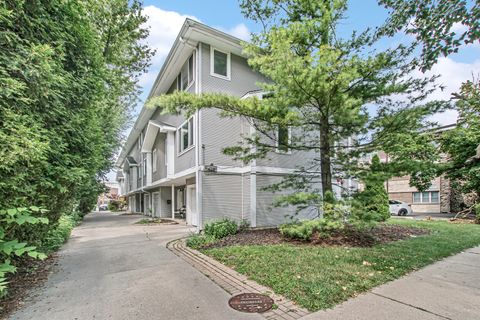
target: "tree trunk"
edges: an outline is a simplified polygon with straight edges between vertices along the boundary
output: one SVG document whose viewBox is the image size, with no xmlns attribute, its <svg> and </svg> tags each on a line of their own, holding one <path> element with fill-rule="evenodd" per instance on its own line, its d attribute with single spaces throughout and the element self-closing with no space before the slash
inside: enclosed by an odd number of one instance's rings
<svg viewBox="0 0 480 320">
<path fill-rule="evenodd" d="M 320 165 L 321 175 L 322 190 L 322 194 L 324 197 L 327 191 L 333 192 L 332 183 L 332 173 L 330 151 L 331 153 L 330 147 L 330 143 L 328 125 L 328 120 L 321 120 L 322 124 L 320 130 L 320 161 L 321 161 Z"/>
</svg>

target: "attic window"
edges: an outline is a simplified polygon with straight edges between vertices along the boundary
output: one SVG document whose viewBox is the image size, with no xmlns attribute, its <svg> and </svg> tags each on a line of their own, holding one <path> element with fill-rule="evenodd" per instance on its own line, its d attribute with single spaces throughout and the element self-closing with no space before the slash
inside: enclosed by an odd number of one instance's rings
<svg viewBox="0 0 480 320">
<path fill-rule="evenodd" d="M 211 54 L 211 75 L 225 79 L 230 81 L 230 53 L 223 52 L 216 49 L 212 47 Z"/>
</svg>

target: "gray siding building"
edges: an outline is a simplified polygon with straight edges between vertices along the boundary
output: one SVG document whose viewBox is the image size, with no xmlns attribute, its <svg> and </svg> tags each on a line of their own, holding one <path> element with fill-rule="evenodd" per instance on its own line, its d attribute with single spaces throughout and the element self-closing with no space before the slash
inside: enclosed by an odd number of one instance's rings
<svg viewBox="0 0 480 320">
<path fill-rule="evenodd" d="M 242 135 L 254 133 L 254 129 L 244 117 L 228 118 L 220 117 L 218 109 L 201 109 L 189 118 L 180 115 L 164 114 L 160 105 L 155 109 L 143 107 L 115 164 L 120 169 L 123 194 L 128 199 L 130 211 L 157 217 L 165 217 L 185 219 L 187 224 L 197 226 L 200 231 L 206 222 L 224 217 L 238 221 L 247 220 L 253 227 L 272 226 L 287 221 L 295 212 L 294 208 L 272 208 L 275 195 L 263 188 L 279 180 L 314 155 L 291 152 L 271 152 L 266 159 L 254 160 L 248 164 L 234 160 L 222 152 L 223 148 L 237 145 L 242 139 Z M 151 90 L 148 98 L 182 89 L 195 94 L 218 92 L 240 97 L 255 95 L 261 97 L 261 92 L 256 83 L 268 81 L 263 76 L 250 68 L 242 52 L 242 47 L 239 39 L 187 18 Z"/>
</svg>

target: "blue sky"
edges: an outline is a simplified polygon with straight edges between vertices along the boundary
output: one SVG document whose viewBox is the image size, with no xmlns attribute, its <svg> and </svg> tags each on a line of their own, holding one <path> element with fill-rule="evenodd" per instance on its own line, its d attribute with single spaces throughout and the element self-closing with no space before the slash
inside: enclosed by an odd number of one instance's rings
<svg viewBox="0 0 480 320">
<path fill-rule="evenodd" d="M 147 42 L 158 51 L 152 61 L 152 65 L 147 73 L 141 77 L 140 84 L 143 90 L 142 101 L 146 98 L 161 67 L 186 17 L 197 20 L 248 41 L 249 33 L 258 31 L 259 27 L 242 16 L 237 0 L 144 0 L 144 12 L 149 18 L 150 35 Z M 432 95 L 430 99 L 448 99 L 452 92 L 456 92 L 462 82 L 480 75 L 480 43 L 463 48 L 458 54 L 441 59 L 432 69 L 430 74 L 437 74 L 441 75 L 439 82 L 447 88 L 442 92 L 439 91 Z M 346 19 L 341 22 L 341 34 L 349 34 L 354 30 L 362 31 L 366 28 L 381 25 L 388 15 L 388 12 L 377 4 L 377 0 L 350 0 Z M 445 113 L 436 115 L 433 120 L 437 121 L 441 124 L 450 124 L 456 121 L 456 114 L 453 110 Z M 390 46 L 402 39 L 402 36 L 380 42 L 380 46 Z M 143 105 L 139 105 L 136 111 L 137 115 Z M 456 26 L 461 30 L 463 26 Z"/>
<path fill-rule="evenodd" d="M 210 26 L 217 28 L 241 38 L 247 40 L 250 32 L 255 32 L 259 30 L 259 26 L 244 18 L 241 13 L 237 0 L 144 0 L 145 13 L 149 18 L 149 25 L 151 29 L 151 34 L 148 40 L 151 46 L 157 49 L 157 53 L 153 61 L 149 72 L 143 76 L 140 83 L 143 89 L 142 99 L 145 99 L 149 92 L 156 76 L 185 18 L 189 17 L 200 21 Z M 441 75 L 440 81 L 447 89 L 433 95 L 431 99 L 448 99 L 452 92 L 456 92 L 462 82 L 472 78 L 472 74 L 480 75 L 480 47 L 478 43 L 464 48 L 457 54 L 439 60 L 438 64 L 432 68 L 432 73 Z M 388 16 L 388 12 L 382 7 L 377 4 L 377 0 L 350 0 L 346 19 L 341 22 L 341 33 L 346 35 L 355 30 L 361 31 L 368 27 L 379 26 Z M 443 124 L 448 124 L 454 122 L 456 117 L 454 113 L 440 115 L 434 119 Z M 401 36 L 383 41 L 378 45 L 389 46 L 401 40 Z"/>
</svg>

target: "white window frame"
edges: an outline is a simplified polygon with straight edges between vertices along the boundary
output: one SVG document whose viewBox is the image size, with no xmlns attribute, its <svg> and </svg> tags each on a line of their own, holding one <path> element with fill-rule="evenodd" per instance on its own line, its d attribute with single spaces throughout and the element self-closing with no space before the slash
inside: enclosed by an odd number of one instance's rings
<svg viewBox="0 0 480 320">
<path fill-rule="evenodd" d="M 195 146 L 195 142 L 194 135 L 195 135 L 194 128 L 191 127 L 194 123 L 194 117 L 192 116 L 181 124 L 177 129 L 177 138 L 178 154 L 179 156 L 183 154 L 191 149 Z M 185 125 L 186 123 L 187 125 L 188 146 L 187 147 L 183 147 L 183 142 L 182 129 Z"/>
<path fill-rule="evenodd" d="M 275 132 L 276 147 L 275 152 L 281 154 L 291 154 L 292 152 L 291 147 L 288 147 L 288 150 L 286 151 L 279 149 L 280 144 L 279 141 L 279 132 L 280 126 L 277 126 Z M 288 144 L 291 145 L 292 137 L 292 128 L 291 126 L 287 126 L 288 134 Z"/>
<path fill-rule="evenodd" d="M 147 173 L 147 161 L 146 157 L 144 157 L 143 162 L 143 177 L 146 177 Z"/>
<path fill-rule="evenodd" d="M 213 47 L 211 47 L 210 54 L 210 75 L 219 78 L 230 81 L 231 79 L 231 56 L 230 52 L 226 52 Z M 217 51 L 223 53 L 227 55 L 227 75 L 225 76 L 214 72 L 214 52 Z"/>
<path fill-rule="evenodd" d="M 422 192 L 418 191 L 412 193 L 412 203 L 417 204 L 439 204 L 440 202 L 440 195 L 439 191 L 435 190 L 431 191 L 426 191 Z M 438 201 L 436 202 L 432 202 L 432 194 L 433 192 L 437 192 L 438 194 Z M 420 194 L 420 202 L 416 202 L 414 201 L 415 199 L 414 194 L 416 193 Z M 428 201 L 424 201 L 424 193 L 428 193 L 428 199 L 425 199 Z"/>
<path fill-rule="evenodd" d="M 157 160 L 158 162 L 157 155 L 157 149 L 154 149 L 152 152 L 152 172 L 156 172 L 157 170 Z"/>
<path fill-rule="evenodd" d="M 195 60 L 194 53 L 192 53 L 192 55 L 188 58 L 187 62 L 187 66 L 188 82 L 187 89 L 193 84 L 195 77 Z M 192 72 L 190 72 L 190 59 L 192 62 Z"/>
<path fill-rule="evenodd" d="M 177 76 L 175 82 L 176 80 L 176 90 L 179 91 L 183 91 L 182 80 L 181 75 L 182 75 L 181 71 Z"/>
</svg>

